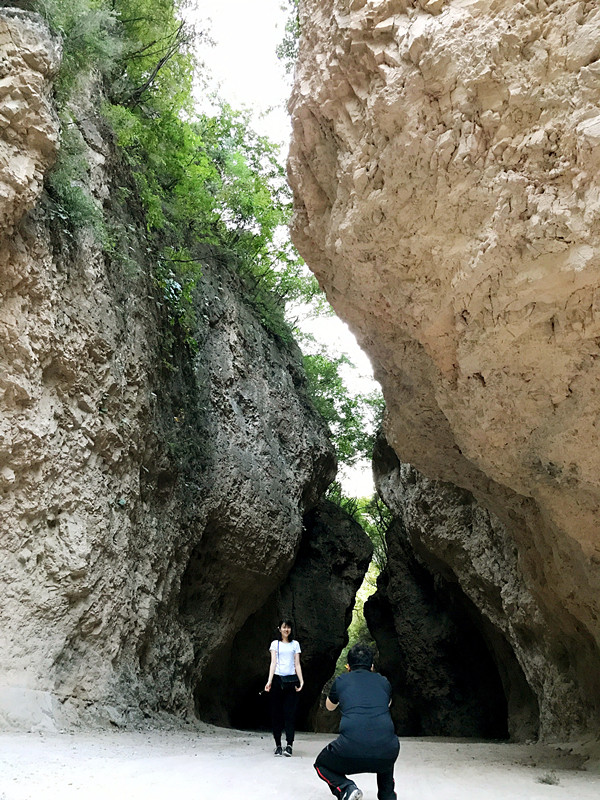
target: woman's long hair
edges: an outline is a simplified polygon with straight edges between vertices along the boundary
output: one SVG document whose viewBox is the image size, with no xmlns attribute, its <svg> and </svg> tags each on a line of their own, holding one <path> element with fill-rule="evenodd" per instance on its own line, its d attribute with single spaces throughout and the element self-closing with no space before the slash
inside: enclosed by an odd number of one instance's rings
<svg viewBox="0 0 600 800">
<path fill-rule="evenodd" d="M 294 626 L 292 621 L 284 617 L 280 622 L 278 626 L 278 637 L 279 641 L 283 641 L 282 636 L 280 629 L 284 624 L 290 627 L 290 634 L 288 640 L 291 643 L 294 639 L 293 632 L 294 634 Z"/>
</svg>

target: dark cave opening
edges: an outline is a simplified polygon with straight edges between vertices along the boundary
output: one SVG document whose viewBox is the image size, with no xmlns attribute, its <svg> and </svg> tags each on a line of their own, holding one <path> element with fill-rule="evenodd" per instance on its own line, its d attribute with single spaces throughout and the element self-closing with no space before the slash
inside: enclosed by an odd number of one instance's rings
<svg viewBox="0 0 600 800">
<path fill-rule="evenodd" d="M 420 663 L 404 650 L 387 602 L 380 597 L 369 601 L 368 618 L 377 642 L 376 668 L 391 681 L 393 693 L 392 716 L 399 736 L 450 736 L 495 740 L 522 739 L 537 735 L 537 703 L 512 650 L 500 632 L 480 619 L 478 609 L 470 608 L 468 599 L 463 596 L 452 602 L 452 625 L 448 623 L 449 605 L 430 620 L 444 644 L 427 664 Z M 268 673 L 267 647 L 254 647 L 258 640 L 264 645 L 265 618 L 259 614 L 247 622 L 233 647 L 218 660 L 219 667 L 206 673 L 196 697 L 198 710 L 203 720 L 235 729 L 265 732 L 271 734 L 270 697 L 264 689 Z M 336 732 L 340 716 L 323 710 L 323 688 L 331 681 L 338 649 L 324 660 L 306 646 L 302 658 L 305 687 L 299 695 L 296 729 L 307 732 Z"/>
<path fill-rule="evenodd" d="M 461 630 L 435 664 L 430 664 L 428 677 L 423 680 L 418 663 L 410 663 L 401 652 L 400 641 L 390 618 L 373 619 L 386 611 L 378 601 L 379 610 L 372 608 L 370 617 L 377 625 L 377 645 L 376 668 L 389 679 L 393 690 L 392 715 L 398 736 L 447 736 L 488 740 L 521 740 L 537 737 L 539 713 L 536 699 L 512 650 L 502 634 L 489 623 L 475 625 L 471 615 L 473 610 L 464 608 L 456 618 L 461 624 Z M 228 667 L 218 680 L 211 681 L 197 698 L 202 718 L 206 721 L 240 730 L 257 731 L 270 735 L 271 729 L 270 699 L 264 688 L 268 671 L 268 659 L 264 653 L 262 668 L 253 670 L 252 676 L 239 669 L 240 661 L 227 659 Z M 306 732 L 337 732 L 340 714 L 323 711 L 323 689 L 331 680 L 331 666 L 326 676 L 317 678 L 308 654 L 303 663 L 306 687 L 299 697 L 296 730 Z M 452 674 L 448 679 L 448 663 L 453 663 Z"/>
<path fill-rule="evenodd" d="M 246 687 L 244 692 L 240 692 L 238 699 L 231 711 L 230 718 L 231 726 L 240 730 L 271 731 L 269 700 L 268 694 L 264 690 L 264 681 L 257 681 Z"/>
<path fill-rule="evenodd" d="M 392 713 L 398 734 L 402 736 L 450 736 L 500 740 L 524 738 L 535 733 L 537 715 L 533 695 L 514 654 L 501 632 L 488 621 L 465 594 L 457 581 L 426 568 L 406 550 L 402 560 L 395 559 L 393 575 L 388 570 L 380 576 L 377 592 L 365 603 L 365 617 L 378 645 L 381 671 L 391 681 L 394 698 Z M 528 723 L 515 725 L 516 702 L 528 707 L 520 716 Z"/>
<path fill-rule="evenodd" d="M 282 617 L 291 617 L 295 622 L 295 635 L 302 648 L 301 660 L 305 683 L 299 695 L 297 729 L 307 731 L 314 730 L 323 688 L 334 672 L 337 658 L 345 646 L 355 598 L 371 559 L 373 546 L 361 527 L 336 505 L 327 501 L 322 501 L 304 516 L 304 529 L 293 566 L 284 581 L 246 621 L 227 645 L 211 654 L 195 692 L 196 705 L 203 720 L 247 730 L 270 730 L 269 693 L 262 694 L 269 673 L 270 643 L 278 637 L 278 624 Z"/>
<path fill-rule="evenodd" d="M 391 681 L 394 694 L 392 714 L 398 736 L 451 736 L 495 740 L 535 736 L 537 715 L 531 709 L 535 699 L 514 656 L 502 638 L 492 631 L 477 635 L 465 651 L 463 639 L 457 639 L 451 657 L 465 656 L 471 669 L 454 676 L 448 684 L 432 682 L 420 687 L 424 690 L 420 695 L 405 670 L 398 670 L 394 651 L 398 644 L 397 636 L 385 637 L 383 629 L 379 628 L 376 668 Z M 231 685 L 227 693 L 228 710 L 226 724 L 237 729 L 271 733 L 270 697 L 264 690 L 265 674 Z M 300 693 L 296 725 L 298 731 L 336 733 L 339 722 L 339 713 L 333 714 L 322 709 L 322 690 L 331 681 L 331 674 L 321 686 L 307 680 L 309 691 Z M 509 711 L 511 716 L 520 715 L 521 723 L 519 732 L 509 728 Z M 409 663 L 406 669 L 410 673 L 412 668 Z M 501 659 L 499 668 L 495 656 Z M 303 673 L 308 674 L 307 663 Z M 467 632 L 473 636 L 472 628 Z"/>
</svg>

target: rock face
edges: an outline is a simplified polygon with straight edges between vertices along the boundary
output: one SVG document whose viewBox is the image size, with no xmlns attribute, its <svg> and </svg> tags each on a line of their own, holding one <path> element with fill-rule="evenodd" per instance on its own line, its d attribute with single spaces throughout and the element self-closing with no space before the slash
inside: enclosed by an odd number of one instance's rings
<svg viewBox="0 0 600 800">
<path fill-rule="evenodd" d="M 375 446 L 374 463 L 378 489 L 386 503 L 398 516 L 388 532 L 388 565 L 378 583 L 378 591 L 365 605 L 365 616 L 375 636 L 397 698 L 393 708 L 399 730 L 408 735 L 433 734 L 522 739 L 537 735 L 541 716 L 537 698 L 552 694 L 552 687 L 563 687 L 564 678 L 552 663 L 551 653 L 544 652 L 543 630 L 536 639 L 529 634 L 540 614 L 534 599 L 525 589 L 514 544 L 503 525 L 495 516 L 480 506 L 470 493 L 452 485 L 426 479 L 408 465 L 400 463 L 382 435 Z"/>
<path fill-rule="evenodd" d="M 287 579 L 248 620 L 219 660 L 214 662 L 212 670 L 213 680 L 203 681 L 198 704 L 209 711 L 204 717 L 213 722 L 242 728 L 271 727 L 268 696 L 260 693 L 265 685 L 269 667 L 269 644 L 277 635 L 277 627 L 282 617 L 292 617 L 295 623 L 295 635 L 302 647 L 301 661 L 305 683 L 299 702 L 297 724 L 300 729 L 313 730 L 319 727 L 317 717 L 322 687 L 333 674 L 338 656 L 347 643 L 347 629 L 351 619 L 356 594 L 369 565 L 373 550 L 371 542 L 360 526 L 339 507 L 327 501 L 322 501 L 304 517 L 304 530 L 297 557 Z"/>
<path fill-rule="evenodd" d="M 45 171 L 54 159 L 59 145 L 58 122 L 51 100 L 52 81 L 60 62 L 60 43 L 51 37 L 40 20 L 17 9 L 4 9 L 0 17 L 0 50 L 2 57 L 0 64 L 0 230 L 7 232 L 26 210 L 32 207 L 41 191 Z"/>
<path fill-rule="evenodd" d="M 450 581 L 446 582 L 436 572 L 432 574 L 415 559 L 410 544 L 405 542 L 403 526 L 398 521 L 388 533 L 390 566 L 378 579 L 378 591 L 365 604 L 365 617 L 377 643 L 379 656 L 392 685 L 394 701 L 391 710 L 397 733 L 402 736 L 441 736 L 507 739 L 507 704 L 498 672 L 477 626 L 472 621 L 463 596 Z M 519 736 L 526 731 L 518 730 L 514 733 Z M 530 728 L 527 733 L 534 734 L 536 729 Z"/>
<path fill-rule="evenodd" d="M 242 298 L 240 279 L 209 251 L 199 253 L 204 272 L 195 296 L 197 353 L 188 350 L 182 331 L 167 318 L 166 303 L 153 282 L 143 217 L 133 202 L 119 204 L 120 187 L 136 193 L 95 109 L 100 98 L 87 94 L 79 99 L 80 136 L 89 168 L 88 189 L 107 222 L 129 232 L 120 249 L 109 258 L 91 230 L 69 231 L 42 190 L 42 178 L 56 150 L 60 132 L 48 98 L 58 50 L 35 14 L 0 11 L 0 63 L 11 69 L 0 90 L 12 92 L 0 107 L 0 120 L 13 115 L 0 134 L 0 289 L 3 301 L 0 323 L 0 489 L 2 603 L 0 607 L 0 724 L 52 727 L 76 718 L 110 720 L 118 724 L 163 710 L 190 717 L 204 712 L 197 702 L 206 675 L 250 615 L 260 608 L 286 577 L 300 545 L 304 516 L 335 476 L 335 458 L 323 424 L 308 402 L 297 349 L 270 336 Z"/>
<path fill-rule="evenodd" d="M 600 207 L 597 163 L 600 158 L 600 12 L 595 3 L 562 0 L 515 3 L 510 0 L 307 0 L 301 3 L 302 40 L 291 108 L 294 130 L 288 168 L 297 203 L 293 238 L 335 307 L 371 357 L 389 409 L 385 433 L 396 454 L 426 476 L 467 489 L 502 525 L 515 557 L 523 591 L 539 611 L 529 620 L 522 606 L 507 605 L 502 629 L 521 624 L 540 654 L 541 664 L 526 663 L 523 649 L 515 653 L 526 676 L 535 672 L 541 736 L 564 737 L 597 727 L 600 715 L 600 540 L 597 519 L 600 497 L 597 407 L 600 324 L 596 301 L 600 278 L 598 259 Z"/>
</svg>

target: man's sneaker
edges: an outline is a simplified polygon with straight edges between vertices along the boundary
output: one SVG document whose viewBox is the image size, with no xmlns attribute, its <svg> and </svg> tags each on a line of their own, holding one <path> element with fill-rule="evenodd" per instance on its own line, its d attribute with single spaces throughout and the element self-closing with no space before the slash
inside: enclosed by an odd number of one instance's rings
<svg viewBox="0 0 600 800">
<path fill-rule="evenodd" d="M 346 791 L 343 796 L 343 800 L 362 800 L 363 794 L 361 790 L 355 785 L 351 785 Z"/>
<path fill-rule="evenodd" d="M 282 748 L 281 746 L 277 746 L 274 751 L 274 755 L 277 756 L 282 756 L 283 754 Z"/>
<path fill-rule="evenodd" d="M 288 757 L 291 757 L 292 755 L 292 747 L 289 743 L 285 748 L 283 752 L 284 755 Z"/>
</svg>

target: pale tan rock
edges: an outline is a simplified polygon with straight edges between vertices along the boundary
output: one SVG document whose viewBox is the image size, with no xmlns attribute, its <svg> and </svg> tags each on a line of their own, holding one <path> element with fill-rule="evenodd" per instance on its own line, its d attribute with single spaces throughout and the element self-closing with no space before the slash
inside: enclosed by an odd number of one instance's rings
<svg viewBox="0 0 600 800">
<path fill-rule="evenodd" d="M 600 386 L 600 261 L 599 102 L 600 12 L 595 3 L 535 0 L 450 0 L 444 4 L 385 1 L 305 0 L 301 8 L 302 38 L 294 91 L 290 103 L 294 131 L 288 168 L 296 199 L 293 238 L 338 312 L 348 322 L 373 362 L 388 405 L 387 436 L 400 458 L 429 476 L 468 488 L 507 525 L 518 547 L 526 586 L 540 604 L 569 681 L 585 687 L 580 727 L 596 725 L 600 686 L 584 676 L 599 672 L 600 612 L 600 441 L 597 423 Z M 562 733 L 558 703 L 549 709 L 543 696 L 543 735 Z"/>
<path fill-rule="evenodd" d="M 42 189 L 44 173 L 54 160 L 59 145 L 59 129 L 57 116 L 51 101 L 52 83 L 60 62 L 60 47 L 58 41 L 52 38 L 40 19 L 15 9 L 0 10 L 0 231 L 5 231 L 34 204 Z"/>
</svg>

